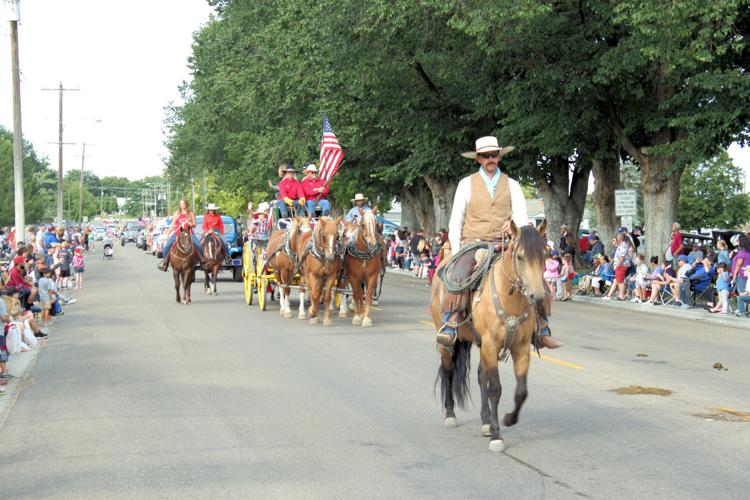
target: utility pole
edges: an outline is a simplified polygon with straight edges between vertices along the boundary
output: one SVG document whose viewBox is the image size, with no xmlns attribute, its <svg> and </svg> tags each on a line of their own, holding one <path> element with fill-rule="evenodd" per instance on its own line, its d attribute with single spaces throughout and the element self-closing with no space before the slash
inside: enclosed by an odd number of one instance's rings
<svg viewBox="0 0 750 500">
<path fill-rule="evenodd" d="M 204 171 L 203 180 L 203 206 L 204 210 L 203 210 L 205 213 L 205 208 L 207 205 L 207 183 L 206 174 Z"/>
<path fill-rule="evenodd" d="M 82 146 L 83 149 L 81 157 L 81 165 L 79 187 L 78 214 L 78 221 L 79 225 L 82 224 L 82 220 L 83 216 L 82 212 L 83 208 L 83 192 L 84 170 L 84 165 L 86 154 L 86 143 L 84 142 Z"/>
<path fill-rule="evenodd" d="M 170 184 L 171 183 L 167 182 L 166 187 L 167 191 L 166 192 L 166 202 L 167 206 L 165 212 L 165 216 L 169 216 L 171 208 L 170 203 Z"/>
<path fill-rule="evenodd" d="M 192 200 L 192 210 L 194 214 L 195 212 L 195 186 L 194 177 L 191 177 Z"/>
<path fill-rule="evenodd" d="M 104 188 L 100 187 L 100 217 L 103 213 L 103 189 Z"/>
<path fill-rule="evenodd" d="M 20 80 L 18 37 L 18 22 L 20 18 L 19 4 L 17 0 L 11 3 L 10 27 L 12 70 L 13 125 L 13 148 L 14 182 L 15 242 L 23 241 L 25 232 L 25 212 L 23 178 L 22 122 L 21 115 Z"/>
<path fill-rule="evenodd" d="M 62 201 L 63 181 L 63 145 L 65 144 L 63 141 L 63 99 L 64 92 L 69 91 L 77 91 L 81 89 L 74 88 L 64 88 L 62 82 L 59 82 L 58 88 L 43 88 L 42 91 L 57 91 L 59 99 L 59 112 L 58 135 L 58 153 L 59 157 L 58 166 L 57 208 L 57 225 L 62 224 L 63 216 L 63 205 Z"/>
</svg>

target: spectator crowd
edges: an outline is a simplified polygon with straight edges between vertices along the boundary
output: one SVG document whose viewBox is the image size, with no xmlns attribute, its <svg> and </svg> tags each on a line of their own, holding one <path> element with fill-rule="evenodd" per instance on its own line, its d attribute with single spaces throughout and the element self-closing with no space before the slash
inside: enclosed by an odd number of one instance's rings
<svg viewBox="0 0 750 500">
<path fill-rule="evenodd" d="M 4 387 L 13 376 L 8 370 L 7 362 L 12 355 L 30 350 L 39 340 L 47 337 L 47 328 L 55 324 L 56 320 L 64 314 L 63 306 L 75 303 L 77 299 L 67 296 L 69 290 L 82 290 L 86 254 L 89 242 L 89 232 L 80 228 L 57 229 L 52 225 L 37 227 L 28 227 L 21 240 L 5 227 L 0 232 L 0 331 L 0 392 L 4 392 Z"/>
</svg>

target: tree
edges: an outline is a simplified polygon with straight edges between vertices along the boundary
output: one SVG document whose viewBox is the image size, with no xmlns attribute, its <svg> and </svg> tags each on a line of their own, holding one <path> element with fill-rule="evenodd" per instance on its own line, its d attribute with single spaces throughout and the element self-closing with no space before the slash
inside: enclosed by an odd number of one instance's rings
<svg viewBox="0 0 750 500">
<path fill-rule="evenodd" d="M 743 170 L 732 162 L 727 153 L 723 153 L 708 161 L 696 163 L 687 167 L 680 183 L 680 192 L 678 218 L 683 228 L 690 230 L 699 230 L 704 228 L 733 229 L 743 226 L 750 220 L 750 200 L 747 194 L 743 192 L 745 175 Z"/>
</svg>

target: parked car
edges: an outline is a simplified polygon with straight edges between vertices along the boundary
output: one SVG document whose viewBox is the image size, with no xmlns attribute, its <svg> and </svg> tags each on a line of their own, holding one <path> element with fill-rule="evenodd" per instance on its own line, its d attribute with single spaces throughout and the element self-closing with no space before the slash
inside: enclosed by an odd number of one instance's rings
<svg viewBox="0 0 750 500">
<path fill-rule="evenodd" d="M 231 216 L 221 215 L 225 230 L 224 240 L 226 241 L 229 248 L 229 254 L 222 265 L 221 270 L 232 270 L 233 281 L 242 281 L 242 259 L 243 245 L 241 232 L 235 218 Z M 195 232 L 200 240 L 204 234 L 201 227 L 203 216 L 199 214 L 196 219 L 197 225 Z"/>
<path fill-rule="evenodd" d="M 122 247 L 126 243 L 131 242 L 135 243 L 140 229 L 138 225 L 134 223 L 128 223 L 124 228 L 121 234 L 120 238 Z"/>
</svg>

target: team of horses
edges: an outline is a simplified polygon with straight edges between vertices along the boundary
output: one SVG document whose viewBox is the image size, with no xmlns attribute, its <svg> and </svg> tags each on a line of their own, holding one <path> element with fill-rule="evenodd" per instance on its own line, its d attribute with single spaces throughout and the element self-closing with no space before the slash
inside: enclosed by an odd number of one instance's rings
<svg viewBox="0 0 750 500">
<path fill-rule="evenodd" d="M 527 381 L 533 338 L 540 326 L 540 311 L 549 293 L 543 278 L 546 244 L 544 223 L 538 228 L 528 226 L 518 227 L 512 223 L 510 239 L 502 245 L 502 251 L 493 256 L 489 269 L 478 288 L 472 291 L 467 320 L 458 326 L 456 343 L 449 347 L 438 345 L 440 363 L 436 380 L 445 411 L 444 426 L 450 429 L 457 426 L 455 406 L 464 407 L 469 397 L 470 353 L 475 344 L 479 349 L 478 381 L 480 392 L 481 433 L 490 438 L 489 451 L 503 451 L 504 443 L 500 433 L 499 403 L 502 391 L 498 367 L 500 360 L 511 357 L 516 381 L 513 410 L 503 416 L 502 422 L 506 427 L 515 425 L 528 394 Z M 268 264 L 272 266 L 280 293 L 280 313 L 287 318 L 292 317 L 290 305 L 290 288 L 296 276 L 301 275 L 299 318 L 317 323 L 322 301 L 325 326 L 331 326 L 331 303 L 334 289 L 350 285 L 354 304 L 353 325 L 372 326 L 370 311 L 378 279 L 384 269 L 384 247 L 376 217 L 377 210 L 366 212 L 357 222 L 346 222 L 339 218 L 321 217 L 315 224 L 307 217 L 293 218 L 287 228 L 273 233 L 267 247 Z M 173 270 L 177 302 L 181 301 L 180 284 L 184 291 L 183 304 L 190 303 L 190 284 L 193 279 L 195 254 L 189 232 L 180 228 L 170 259 Z M 442 304 L 445 285 L 437 272 L 432 285 L 430 311 L 436 330 L 443 326 Z M 224 248 L 204 240 L 205 261 L 215 263 Z M 214 292 L 218 264 L 205 265 L 206 277 L 205 288 Z M 346 300 L 342 300 L 338 316 L 347 317 Z M 450 250 L 446 250 L 438 269 L 450 261 Z M 306 293 L 310 301 L 309 311 L 305 307 Z M 214 280 L 209 284 L 209 272 Z"/>
</svg>

